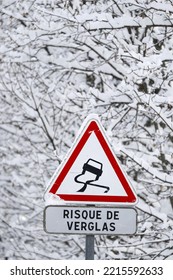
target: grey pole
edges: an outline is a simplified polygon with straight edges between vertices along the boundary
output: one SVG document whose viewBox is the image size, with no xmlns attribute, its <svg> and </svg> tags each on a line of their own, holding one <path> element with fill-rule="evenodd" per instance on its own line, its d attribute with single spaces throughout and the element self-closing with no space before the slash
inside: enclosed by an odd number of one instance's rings
<svg viewBox="0 0 173 280">
<path fill-rule="evenodd" d="M 94 260 L 94 235 L 86 235 L 85 251 L 85 260 Z"/>
</svg>

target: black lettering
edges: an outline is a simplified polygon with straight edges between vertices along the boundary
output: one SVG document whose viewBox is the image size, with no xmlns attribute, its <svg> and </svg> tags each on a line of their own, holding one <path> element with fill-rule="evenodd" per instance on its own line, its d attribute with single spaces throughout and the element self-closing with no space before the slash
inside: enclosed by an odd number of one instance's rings
<svg viewBox="0 0 173 280">
<path fill-rule="evenodd" d="M 45 275 L 49 275 L 49 269 L 45 269 Z"/>
<path fill-rule="evenodd" d="M 34 268 L 33 267 L 31 268 L 26 269 L 28 270 L 28 275 L 33 275 L 34 275 L 33 270 Z M 27 275 L 26 273 L 25 271 L 25 275 Z"/>
<path fill-rule="evenodd" d="M 35 272 L 36 275 L 40 275 L 41 274 L 40 269 L 36 269 Z"/>
<path fill-rule="evenodd" d="M 113 215 L 112 211 L 107 211 L 107 219 L 112 219 Z"/>
<path fill-rule="evenodd" d="M 81 222 L 81 230 L 84 231 L 82 230 L 87 230 L 86 226 L 87 226 L 86 222 Z"/>
<path fill-rule="evenodd" d="M 15 274 L 14 269 L 10 269 L 10 275 L 14 275 Z"/>
<path fill-rule="evenodd" d="M 98 227 L 98 223 L 96 222 L 95 226 L 95 230 L 98 231 L 102 230 L 99 228 Z"/>
<path fill-rule="evenodd" d="M 104 231 L 108 231 L 107 223 L 105 222 L 103 225 L 102 231 L 103 230 Z"/>
<path fill-rule="evenodd" d="M 65 275 L 65 269 L 61 269 L 60 271 L 61 275 Z"/>
<path fill-rule="evenodd" d="M 91 222 L 89 223 L 88 224 L 88 228 L 91 232 L 94 228 L 94 224 L 95 223 Z"/>
<path fill-rule="evenodd" d="M 65 266 L 65 275 L 71 275 L 70 270 L 71 269 L 66 267 L 68 266 Z"/>
<path fill-rule="evenodd" d="M 66 272 L 67 274 L 67 269 L 65 268 L 60 270 L 62 276 L 63 275 L 67 275 Z"/>
<path fill-rule="evenodd" d="M 114 220 L 119 220 L 119 211 L 114 211 Z"/>
<path fill-rule="evenodd" d="M 67 221 L 67 225 L 69 230 L 71 230 L 73 225 L 73 222 L 71 222 Z"/>
<path fill-rule="evenodd" d="M 101 212 L 102 211 L 98 210 L 97 211 L 96 219 L 101 219 Z"/>
<path fill-rule="evenodd" d="M 50 275 L 59 275 L 60 274 L 60 270 L 59 269 L 55 269 L 53 274 Z"/>
<path fill-rule="evenodd" d="M 69 218 L 69 210 L 64 210 L 63 213 L 63 218 Z"/>
<path fill-rule="evenodd" d="M 80 210 L 75 210 L 75 213 L 74 218 L 78 219 L 79 217 L 80 219 Z"/>
<path fill-rule="evenodd" d="M 111 222 L 113 223 L 110 223 L 110 231 L 115 231 L 116 230 L 115 223 Z"/>
<path fill-rule="evenodd" d="M 79 226 L 80 224 L 80 222 L 75 222 L 74 225 L 74 229 L 76 230 L 80 230 Z"/>
<path fill-rule="evenodd" d="M 94 219 L 95 217 L 95 211 L 89 210 L 89 219 Z"/>
<path fill-rule="evenodd" d="M 83 219 L 87 219 L 88 216 L 88 212 L 85 210 L 83 210 L 82 213 L 82 215 L 81 215 Z"/>
</svg>

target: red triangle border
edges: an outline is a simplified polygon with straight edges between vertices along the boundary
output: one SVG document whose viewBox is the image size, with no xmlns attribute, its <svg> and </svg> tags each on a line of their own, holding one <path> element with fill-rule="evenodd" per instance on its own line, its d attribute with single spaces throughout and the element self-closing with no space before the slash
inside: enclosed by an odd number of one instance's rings
<svg viewBox="0 0 173 280">
<path fill-rule="evenodd" d="M 103 134 L 99 126 L 95 120 L 91 120 L 88 126 L 81 137 L 61 171 L 58 176 L 55 180 L 49 191 L 51 193 L 56 194 L 56 193 L 69 171 L 79 154 L 82 149 L 89 138 L 92 132 L 94 132 L 104 151 L 108 159 L 119 179 L 127 195 L 128 196 L 98 195 L 94 195 L 64 194 L 57 194 L 62 200 L 70 202 L 83 202 L 92 203 L 96 202 L 105 203 L 115 203 L 134 204 L 137 199 L 120 167 Z"/>
</svg>

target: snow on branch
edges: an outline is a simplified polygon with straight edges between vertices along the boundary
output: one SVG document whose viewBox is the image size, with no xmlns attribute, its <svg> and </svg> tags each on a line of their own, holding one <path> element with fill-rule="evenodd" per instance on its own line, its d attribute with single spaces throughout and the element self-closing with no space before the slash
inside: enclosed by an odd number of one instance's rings
<svg viewBox="0 0 173 280">
<path fill-rule="evenodd" d="M 130 151 L 129 151 L 123 147 L 120 148 L 121 152 L 125 154 L 128 157 L 134 161 L 145 170 L 153 176 L 153 178 L 159 179 L 161 181 L 165 183 L 170 184 L 170 188 L 173 183 L 173 177 L 170 175 L 162 173 L 157 170 L 153 168 L 144 160 L 138 157 Z"/>
</svg>

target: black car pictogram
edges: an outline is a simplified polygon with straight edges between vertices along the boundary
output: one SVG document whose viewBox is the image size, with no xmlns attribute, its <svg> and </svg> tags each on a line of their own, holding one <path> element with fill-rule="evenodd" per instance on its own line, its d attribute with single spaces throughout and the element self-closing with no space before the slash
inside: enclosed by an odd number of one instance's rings
<svg viewBox="0 0 173 280">
<path fill-rule="evenodd" d="M 76 176 L 74 179 L 76 183 L 83 184 L 83 187 L 77 191 L 80 192 L 84 192 L 86 189 L 88 185 L 97 187 L 105 189 L 104 193 L 106 193 L 111 189 L 107 186 L 105 186 L 97 184 L 91 183 L 96 181 L 99 180 L 99 179 L 103 172 L 103 164 L 100 162 L 90 158 L 90 160 L 89 158 L 85 164 L 84 162 L 82 173 Z M 86 171 L 87 171 L 95 175 L 95 179 L 89 180 L 88 180 L 85 182 L 79 180 L 79 176 L 80 177 L 86 173 Z"/>
</svg>

